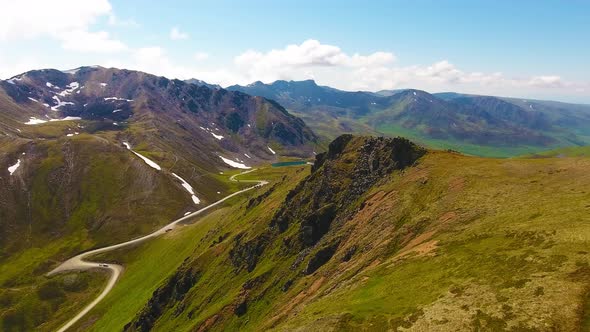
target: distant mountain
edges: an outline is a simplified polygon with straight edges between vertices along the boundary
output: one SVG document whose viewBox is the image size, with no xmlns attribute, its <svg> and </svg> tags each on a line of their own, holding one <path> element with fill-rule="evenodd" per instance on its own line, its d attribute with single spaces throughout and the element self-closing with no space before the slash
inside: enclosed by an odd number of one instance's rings
<svg viewBox="0 0 590 332">
<path fill-rule="evenodd" d="M 158 141 L 170 139 L 173 146 L 194 149 L 194 144 L 177 140 L 183 136 L 190 137 L 208 146 L 207 150 L 226 150 L 233 153 L 244 152 L 261 159 L 272 157 L 266 146 L 271 144 L 286 154 L 312 153 L 309 145 L 315 143 L 316 137 L 301 120 L 293 116 L 277 103 L 260 97 L 254 97 L 241 93 L 173 80 L 136 71 L 90 67 L 83 67 L 73 71 L 64 72 L 52 69 L 31 71 L 1 82 L 0 86 L 13 105 L 2 110 L 2 115 L 13 119 L 13 128 L 6 128 L 14 133 L 16 124 L 20 122 L 21 131 L 32 128 L 25 125 L 32 118 L 42 121 L 55 120 L 67 117 L 79 117 L 83 120 L 99 121 L 112 130 L 127 133 L 124 129 L 130 127 L 152 128 L 159 132 Z M 220 164 L 216 155 L 204 156 L 213 164 Z M 136 133 L 145 137 L 149 131 Z M 203 147 L 198 147 L 201 155 Z"/>
<path fill-rule="evenodd" d="M 314 80 L 296 81 L 284 81 L 280 80 L 269 84 L 265 84 L 259 81 L 246 86 L 233 85 L 226 89 L 233 91 L 239 91 L 254 95 L 276 100 L 289 109 L 293 109 L 298 111 L 318 106 L 329 107 L 337 109 L 344 109 L 357 115 L 363 115 L 370 111 L 372 103 L 380 103 L 384 100 L 372 93 L 359 91 L 353 92 L 342 91 L 329 87 L 317 85 Z"/>
<path fill-rule="evenodd" d="M 440 148 L 450 148 L 472 154 L 505 157 L 566 146 L 590 144 L 590 106 L 544 101 L 532 101 L 510 98 L 470 95 L 451 92 L 434 94 L 412 89 L 394 90 L 385 90 L 374 93 L 368 92 L 349 92 L 318 85 L 312 80 L 302 81 L 277 81 L 271 84 L 256 82 L 247 86 L 234 86 L 227 88 L 275 100 L 305 120 L 317 132 L 330 138 L 343 133 L 356 133 L 397 136 L 406 136 L 429 146 Z"/>
<path fill-rule="evenodd" d="M 244 86 L 234 85 L 226 89 L 233 91 L 240 91 L 252 95 L 262 96 L 276 101 L 287 108 L 291 112 L 300 117 L 318 133 L 331 139 L 342 133 L 378 134 L 374 129 L 357 120 L 358 118 L 368 114 L 375 107 L 383 108 L 387 106 L 386 100 L 370 92 L 347 92 L 324 86 L 319 86 L 312 79 L 304 81 L 276 81 L 271 84 L 265 84 L 261 82 L 257 82 Z"/>
<path fill-rule="evenodd" d="M 217 84 L 210 84 L 204 81 L 197 79 L 193 79 L 195 78 L 191 79 L 185 80 L 186 83 L 193 84 L 200 86 L 205 86 L 211 89 L 219 89 L 223 88 L 219 85 Z"/>
</svg>

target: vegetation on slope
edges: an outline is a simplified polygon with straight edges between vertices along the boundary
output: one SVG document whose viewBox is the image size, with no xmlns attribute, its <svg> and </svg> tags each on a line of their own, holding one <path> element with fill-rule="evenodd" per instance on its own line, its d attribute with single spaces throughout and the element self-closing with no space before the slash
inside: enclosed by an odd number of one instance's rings
<svg viewBox="0 0 590 332">
<path fill-rule="evenodd" d="M 206 220 L 219 223 L 214 232 L 200 241 L 208 245 L 196 248 L 144 303 L 143 308 L 125 327 L 129 330 L 269 329 L 286 330 L 336 329 L 461 330 L 485 329 L 490 330 L 575 330 L 587 323 L 588 275 L 590 260 L 587 245 L 590 234 L 590 222 L 586 215 L 589 160 L 580 158 L 493 160 L 469 157 L 443 152 L 431 152 L 420 158 L 416 166 L 393 171 L 355 198 L 354 191 L 343 195 L 352 201 L 335 199 L 335 204 L 346 203 L 318 240 L 313 225 L 324 220 L 326 209 L 309 209 L 306 204 L 312 204 L 314 190 L 320 190 L 312 174 L 288 194 L 284 187 L 294 187 L 290 180 L 277 186 L 282 191 L 271 193 L 255 207 L 248 209 L 247 200 L 231 209 L 232 214 L 210 215 Z M 317 172 L 343 177 L 341 181 L 353 181 L 349 167 L 355 163 L 362 140 L 352 139 L 350 147 L 333 162 L 318 166 Z M 299 208 L 281 233 L 276 221 L 292 203 Z M 278 212 L 274 217 L 265 212 L 272 207 Z"/>
<path fill-rule="evenodd" d="M 554 102 L 450 93 L 430 94 L 424 91 L 410 89 L 375 93 L 359 91 L 351 92 L 316 85 L 312 80 L 302 81 L 279 81 L 269 84 L 258 82 L 245 86 L 232 86 L 227 88 L 276 100 L 305 120 L 314 131 L 331 139 L 344 133 L 396 136 L 404 136 L 432 148 L 451 149 L 474 155 L 497 157 L 509 157 L 567 146 L 576 146 L 590 144 L 590 106 Z"/>
</svg>

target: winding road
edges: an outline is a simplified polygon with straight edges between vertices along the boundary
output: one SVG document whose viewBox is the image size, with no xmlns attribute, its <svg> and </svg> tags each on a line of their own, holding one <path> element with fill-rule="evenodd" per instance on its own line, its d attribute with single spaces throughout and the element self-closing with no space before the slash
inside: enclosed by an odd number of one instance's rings
<svg viewBox="0 0 590 332">
<path fill-rule="evenodd" d="M 236 176 L 243 175 L 257 170 L 253 169 L 231 176 L 229 179 L 234 182 L 251 183 L 256 183 L 256 185 L 249 187 L 231 194 L 197 211 L 175 220 L 152 233 L 142 237 L 117 244 L 84 252 L 69 259 L 48 273 L 47 276 L 51 276 L 60 273 L 77 270 L 77 271 L 98 268 L 107 269 L 111 271 L 111 276 L 106 286 L 100 295 L 69 321 L 58 330 L 58 332 L 66 331 L 93 308 L 111 291 L 119 277 L 123 269 L 121 265 L 103 263 L 86 261 L 85 258 L 98 254 L 107 252 L 129 246 L 145 241 L 163 234 L 174 227 L 179 223 L 192 218 L 216 206 L 233 197 L 256 188 L 261 187 L 268 184 L 268 181 L 262 180 L 236 180 Z"/>
</svg>

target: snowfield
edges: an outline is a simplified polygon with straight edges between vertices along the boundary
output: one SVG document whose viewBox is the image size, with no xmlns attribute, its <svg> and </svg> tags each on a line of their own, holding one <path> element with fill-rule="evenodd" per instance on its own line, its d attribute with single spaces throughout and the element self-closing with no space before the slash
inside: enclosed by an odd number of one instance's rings
<svg viewBox="0 0 590 332">
<path fill-rule="evenodd" d="M 148 158 L 132 150 L 130 144 L 126 142 L 122 142 L 124 143 L 122 144 L 126 146 L 126 148 L 139 157 L 148 165 L 153 168 L 157 170 L 161 170 L 161 168 L 159 165 Z"/>
<path fill-rule="evenodd" d="M 19 168 L 21 161 L 22 160 L 18 159 L 17 163 L 9 167 L 8 166 L 8 170 L 11 176 L 12 176 L 13 173 Z"/>
<path fill-rule="evenodd" d="M 181 181 L 182 185 L 187 191 L 191 196 L 192 199 L 195 204 L 199 204 L 200 203 L 200 199 L 195 195 L 193 188 L 189 183 L 175 173 L 172 173 L 172 175 Z"/>
<path fill-rule="evenodd" d="M 232 167 L 242 169 L 250 169 L 252 168 L 245 165 L 242 163 L 236 162 L 230 159 L 225 158 L 221 156 L 219 156 L 225 163 Z"/>
<path fill-rule="evenodd" d="M 58 108 L 63 106 L 70 105 L 76 105 L 72 102 L 63 102 L 56 96 L 51 97 L 56 101 L 57 104 L 55 106 L 51 107 L 51 110 L 56 111 L 58 111 Z"/>
<path fill-rule="evenodd" d="M 67 85 L 65 90 L 57 94 L 63 97 L 65 97 L 67 96 L 79 88 L 80 86 L 78 82 L 73 82 Z"/>
<path fill-rule="evenodd" d="M 272 154 L 275 155 L 276 155 L 276 153 L 273 149 L 268 146 L 267 147 Z"/>
<path fill-rule="evenodd" d="M 81 117 L 67 116 L 65 118 L 59 119 L 53 119 L 49 120 L 50 122 L 63 121 L 67 121 L 82 120 L 82 118 Z"/>
<path fill-rule="evenodd" d="M 32 125 L 41 124 L 46 122 L 48 121 L 44 120 L 38 119 L 34 117 L 30 117 L 28 122 L 24 123 L 24 124 L 28 125 Z"/>
<path fill-rule="evenodd" d="M 117 97 L 108 97 L 104 98 L 104 101 L 114 100 L 115 101 L 122 101 L 133 102 L 133 99 L 128 99 Z"/>
<path fill-rule="evenodd" d="M 221 140 L 225 137 L 224 136 L 215 134 L 216 133 L 211 132 L 211 133 L 216 139 Z"/>
</svg>

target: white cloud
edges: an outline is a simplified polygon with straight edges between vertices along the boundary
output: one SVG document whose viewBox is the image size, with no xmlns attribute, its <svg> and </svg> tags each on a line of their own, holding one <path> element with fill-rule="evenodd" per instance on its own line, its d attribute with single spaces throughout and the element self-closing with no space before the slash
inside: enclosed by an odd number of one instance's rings
<svg viewBox="0 0 590 332">
<path fill-rule="evenodd" d="M 201 61 L 205 60 L 209 58 L 209 54 L 204 52 L 196 52 L 193 57 L 196 61 Z"/>
<path fill-rule="evenodd" d="M 111 39 L 108 32 L 103 31 L 95 32 L 90 32 L 82 30 L 78 30 L 76 31 L 66 32 L 61 35 L 63 38 L 62 43 L 62 47 L 67 50 L 83 52 L 112 53 L 123 51 L 127 49 L 126 45 L 120 41 Z"/>
<path fill-rule="evenodd" d="M 335 46 L 322 44 L 314 40 L 308 40 L 299 45 L 290 45 L 284 48 L 265 52 L 250 50 L 235 57 L 233 65 L 216 68 L 204 67 L 194 63 L 183 65 L 171 59 L 162 47 L 147 47 L 135 51 L 129 66 L 123 66 L 173 78 L 195 78 L 225 86 L 236 84 L 246 84 L 259 80 L 269 83 L 279 79 L 291 80 L 314 79 L 319 83 L 346 90 L 367 90 L 372 91 L 410 87 L 434 91 L 457 91 L 471 93 L 510 95 L 516 91 L 520 93 L 541 92 L 548 89 L 558 90 L 567 87 L 573 87 L 573 91 L 585 91 L 589 84 L 567 82 L 558 76 L 545 75 L 521 78 L 511 78 L 499 72 L 489 73 L 471 72 L 460 69 L 448 60 L 443 60 L 427 65 L 398 66 L 394 55 L 389 52 L 377 52 L 369 54 L 348 54 Z M 194 61 L 207 58 L 206 53 L 198 53 L 193 56 Z"/>
<path fill-rule="evenodd" d="M 546 75 L 548 76 L 536 76 L 531 78 L 528 82 L 529 85 L 539 87 L 562 87 L 566 84 L 562 79 L 560 76 L 550 75 Z"/>
<path fill-rule="evenodd" d="M 308 67 L 337 66 L 356 67 L 370 65 L 384 65 L 394 61 L 395 57 L 392 53 L 384 52 L 378 52 L 365 56 L 357 54 L 351 55 L 346 54 L 337 46 L 322 44 L 316 40 L 311 39 L 305 41 L 299 45 L 289 45 L 285 48 L 280 50 L 272 50 L 266 53 L 250 50 L 234 58 L 235 64 L 239 66 L 259 68 L 260 69 L 274 69 L 287 66 L 292 67 Z"/>
<path fill-rule="evenodd" d="M 70 0 L 57 0 L 51 1 L 35 0 L 33 1 L 7 1 L 2 4 L 2 11 L 0 11 L 0 41 L 7 41 L 48 37 L 58 40 L 64 49 L 86 52 L 117 52 L 125 49 L 124 44 L 120 41 L 112 39 L 108 32 L 102 31 L 93 32 L 89 29 L 101 16 L 112 15 L 112 7 L 108 0 L 88 0 L 84 1 Z M 96 42 L 95 46 L 91 45 Z"/>
<path fill-rule="evenodd" d="M 582 96 L 590 90 L 590 82 L 571 82 L 558 75 L 533 75 L 526 77 L 515 77 L 499 72 L 467 71 L 445 59 L 428 64 L 400 65 L 394 53 L 384 51 L 362 54 L 345 52 L 337 46 L 324 44 L 316 40 L 309 40 L 277 49 L 265 50 L 248 50 L 235 56 L 232 63 L 221 63 L 219 59 L 208 60 L 210 55 L 201 51 L 195 53 L 183 62 L 171 57 L 164 48 L 157 46 L 130 49 L 110 36 L 107 32 L 91 32 L 83 28 L 73 28 L 59 35 L 62 47 L 71 50 L 87 52 L 104 52 L 129 51 L 106 60 L 104 55 L 97 53 L 91 62 L 105 66 L 133 69 L 168 77 L 182 79 L 195 78 L 225 86 L 236 84 L 247 84 L 258 80 L 269 83 L 279 79 L 290 80 L 314 79 L 320 84 L 346 90 L 362 90 L 375 91 L 383 89 L 416 88 L 431 91 L 451 91 L 512 96 Z M 33 68 L 47 67 L 47 63 L 36 62 L 44 56 L 37 59 L 31 58 L 24 62 L 17 59 L 0 61 L 0 74 L 5 78 Z M 60 60 L 64 69 L 74 66 Z"/>
<path fill-rule="evenodd" d="M 189 36 L 187 33 L 180 31 L 181 30 L 177 27 L 173 27 L 170 32 L 170 39 L 173 40 L 184 40 L 189 38 Z"/>
</svg>

